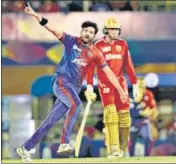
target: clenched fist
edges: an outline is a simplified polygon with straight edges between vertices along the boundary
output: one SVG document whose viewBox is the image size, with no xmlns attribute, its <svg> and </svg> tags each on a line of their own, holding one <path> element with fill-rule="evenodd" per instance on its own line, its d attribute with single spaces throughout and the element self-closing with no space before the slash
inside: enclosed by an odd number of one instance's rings
<svg viewBox="0 0 176 164">
<path fill-rule="evenodd" d="M 94 93 L 92 85 L 88 84 L 87 87 L 86 91 L 85 92 L 85 96 L 87 100 L 87 101 L 91 101 L 94 102 L 95 101 L 97 97 L 96 93 Z"/>
</svg>

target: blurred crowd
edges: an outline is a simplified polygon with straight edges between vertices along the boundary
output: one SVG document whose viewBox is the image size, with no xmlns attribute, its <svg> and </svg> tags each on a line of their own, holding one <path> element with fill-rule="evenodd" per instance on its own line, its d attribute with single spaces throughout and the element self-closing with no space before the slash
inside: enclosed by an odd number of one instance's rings
<svg viewBox="0 0 176 164">
<path fill-rule="evenodd" d="M 115 1 L 101 0 L 92 0 L 88 1 L 74 0 L 63 1 L 57 0 L 32 0 L 30 1 L 29 1 L 31 5 L 35 10 L 35 11 L 42 12 L 65 12 L 65 13 L 77 11 L 128 11 L 167 11 L 176 10 L 176 2 L 166 1 L 168 0 L 162 1 L 148 1 L 128 0 Z M 24 2 L 24 0 L 2 0 L 2 12 L 20 12 L 22 9 L 22 2 Z"/>
</svg>

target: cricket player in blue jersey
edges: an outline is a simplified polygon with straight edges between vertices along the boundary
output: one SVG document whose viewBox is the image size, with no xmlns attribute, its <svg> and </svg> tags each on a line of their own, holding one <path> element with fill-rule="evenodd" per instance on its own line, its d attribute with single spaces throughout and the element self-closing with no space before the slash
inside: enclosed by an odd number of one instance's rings
<svg viewBox="0 0 176 164">
<path fill-rule="evenodd" d="M 65 48 L 65 52 L 63 57 L 56 70 L 56 73 L 54 77 L 53 90 L 57 98 L 57 99 L 51 111 L 47 117 L 44 121 L 36 131 L 21 147 L 17 148 L 17 153 L 20 155 L 24 162 L 32 162 L 30 151 L 32 149 L 36 146 L 54 125 L 67 113 L 67 115 L 62 132 L 61 136 L 60 145 L 57 152 L 60 153 L 70 153 L 74 150 L 69 143 L 71 134 L 72 131 L 80 112 L 82 103 L 79 97 L 79 91 L 80 93 L 82 83 L 87 73 L 88 67 L 93 63 L 95 63 L 97 67 L 101 68 L 105 73 L 110 81 L 115 87 L 118 91 L 120 95 L 121 100 L 125 103 L 128 99 L 127 95 L 120 86 L 118 80 L 112 71 L 107 65 L 103 56 L 99 50 L 95 48 L 92 41 L 99 30 L 96 23 L 89 21 L 84 22 L 82 25 L 81 37 L 76 37 L 72 36 L 64 32 L 57 27 L 51 24 L 49 20 L 43 17 L 34 11 L 29 4 L 25 7 L 25 12 L 37 19 L 40 25 L 44 26 L 46 29 L 56 36 L 58 40 L 62 42 Z M 96 94 L 90 91 L 85 93 L 88 100 L 95 101 Z"/>
<path fill-rule="evenodd" d="M 149 156 L 153 145 L 153 140 L 157 137 L 155 137 L 157 133 L 155 126 L 154 128 L 153 120 L 156 120 L 158 113 L 156 106 L 156 103 L 153 94 L 150 90 L 146 89 L 146 86 L 143 79 L 142 78 L 138 78 L 137 83 L 141 89 L 140 88 L 141 93 L 141 97 L 135 98 L 137 99 L 130 99 L 130 114 L 132 122 L 131 124 L 130 135 L 130 144 L 129 148 L 130 156 L 134 156 L 135 151 L 135 147 L 138 137 L 140 136 L 143 138 L 144 142 L 145 152 L 144 156 Z"/>
</svg>

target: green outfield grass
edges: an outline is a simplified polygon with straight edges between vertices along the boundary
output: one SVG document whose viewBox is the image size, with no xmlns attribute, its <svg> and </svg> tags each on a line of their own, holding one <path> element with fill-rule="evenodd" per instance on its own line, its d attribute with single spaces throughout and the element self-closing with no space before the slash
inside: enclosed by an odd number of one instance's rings
<svg viewBox="0 0 176 164">
<path fill-rule="evenodd" d="M 173 157 L 133 157 L 127 158 L 111 159 L 112 160 L 105 158 L 76 158 L 58 159 L 34 159 L 34 163 L 176 163 L 176 155 L 175 157 L 171 156 Z M 22 160 L 2 160 L 2 163 L 22 163 Z"/>
</svg>

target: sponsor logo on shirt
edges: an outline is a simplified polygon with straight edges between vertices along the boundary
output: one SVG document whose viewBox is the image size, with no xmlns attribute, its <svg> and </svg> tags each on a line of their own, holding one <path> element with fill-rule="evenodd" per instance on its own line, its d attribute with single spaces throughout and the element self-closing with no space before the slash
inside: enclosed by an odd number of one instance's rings
<svg viewBox="0 0 176 164">
<path fill-rule="evenodd" d="M 130 129 L 131 132 L 137 132 L 139 130 L 135 127 L 133 125 Z"/>
<path fill-rule="evenodd" d="M 111 46 L 106 46 L 108 47 L 104 47 L 103 46 L 102 51 L 105 52 L 111 51 Z"/>
<path fill-rule="evenodd" d="M 122 55 L 120 54 L 107 54 L 105 57 L 106 60 L 117 59 L 122 59 Z"/>
<path fill-rule="evenodd" d="M 90 52 L 88 52 L 88 57 L 92 56 L 92 53 Z"/>
<path fill-rule="evenodd" d="M 88 65 L 89 64 L 87 64 L 85 59 L 78 59 L 76 58 L 71 62 L 74 63 L 77 65 L 83 66 L 84 67 Z"/>
<path fill-rule="evenodd" d="M 73 46 L 73 49 L 79 51 L 77 52 L 82 52 L 82 51 L 75 43 Z"/>
</svg>

